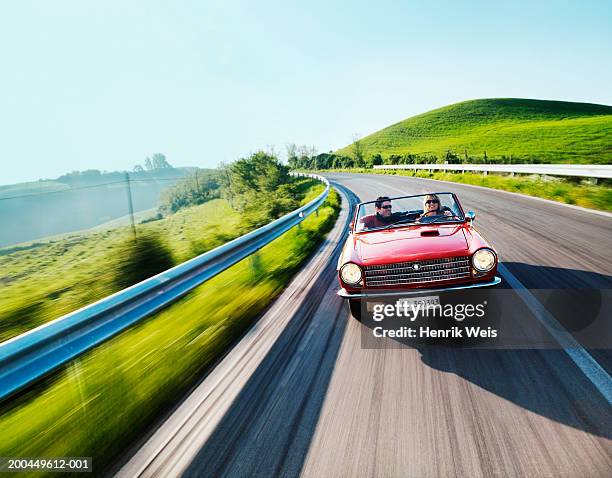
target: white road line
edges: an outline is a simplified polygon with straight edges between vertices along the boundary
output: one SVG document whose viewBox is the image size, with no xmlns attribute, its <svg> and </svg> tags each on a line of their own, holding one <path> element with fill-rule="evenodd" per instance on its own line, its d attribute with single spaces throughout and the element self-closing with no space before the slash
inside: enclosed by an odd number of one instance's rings
<svg viewBox="0 0 612 478">
<path fill-rule="evenodd" d="M 536 298 L 504 264 L 500 262 L 498 265 L 498 270 L 503 277 L 524 302 L 536 318 L 545 328 L 556 341 L 562 346 L 564 350 L 576 365 L 594 385 L 599 391 L 610 405 L 612 405 L 612 378 L 601 366 L 574 338 L 569 332 L 565 330 L 540 302 Z"/>
</svg>

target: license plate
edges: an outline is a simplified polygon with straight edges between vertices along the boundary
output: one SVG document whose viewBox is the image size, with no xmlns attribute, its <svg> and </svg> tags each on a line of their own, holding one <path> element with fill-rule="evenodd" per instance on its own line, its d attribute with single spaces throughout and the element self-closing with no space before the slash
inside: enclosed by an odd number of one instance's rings
<svg viewBox="0 0 612 478">
<path fill-rule="evenodd" d="M 440 305 L 440 300 L 439 296 L 423 296 L 421 297 L 409 297 L 401 298 L 396 301 L 396 306 L 402 309 L 411 312 L 406 318 L 413 318 L 414 312 L 422 313 L 426 308 Z M 368 301 L 367 304 L 367 308 L 368 312 L 372 312 L 377 303 Z"/>
<path fill-rule="evenodd" d="M 421 305 L 421 310 L 431 306 L 435 306 L 440 305 L 440 300 L 439 296 L 423 296 L 425 297 L 406 298 L 402 298 L 397 300 L 397 304 L 403 307 L 403 304 L 407 304 L 407 307 L 413 307 L 415 308 Z"/>
</svg>

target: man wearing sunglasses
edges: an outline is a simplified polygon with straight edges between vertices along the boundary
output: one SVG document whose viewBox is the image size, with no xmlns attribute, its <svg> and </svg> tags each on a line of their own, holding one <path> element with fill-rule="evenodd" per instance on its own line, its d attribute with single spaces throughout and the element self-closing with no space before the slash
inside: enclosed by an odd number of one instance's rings
<svg viewBox="0 0 612 478">
<path fill-rule="evenodd" d="M 360 221 L 363 225 L 363 229 L 372 229 L 386 226 L 396 221 L 405 215 L 401 213 L 392 213 L 392 205 L 389 197 L 385 196 L 379 196 L 374 203 L 375 207 L 375 213 L 364 217 Z"/>
</svg>

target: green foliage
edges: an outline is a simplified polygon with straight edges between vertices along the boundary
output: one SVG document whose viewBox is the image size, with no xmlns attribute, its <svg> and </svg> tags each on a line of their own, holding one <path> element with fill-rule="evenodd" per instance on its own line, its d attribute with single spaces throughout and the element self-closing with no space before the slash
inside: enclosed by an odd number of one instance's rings
<svg viewBox="0 0 612 478">
<path fill-rule="evenodd" d="M 366 167 L 370 168 L 377 165 L 382 165 L 383 163 L 383 159 L 379 152 L 371 156 L 367 162 Z"/>
<path fill-rule="evenodd" d="M 253 205 L 244 198 L 260 194 L 272 194 L 280 185 L 290 183 L 289 168 L 281 164 L 278 158 L 267 153 L 259 151 L 246 158 L 240 159 L 224 166 L 221 172 L 221 181 L 223 193 L 238 210 L 242 211 Z"/>
<path fill-rule="evenodd" d="M 612 106 L 583 103 L 519 99 L 484 99 L 463 102 L 438 109 L 407 119 L 359 140 L 359 148 L 363 149 L 365 157 L 379 153 L 385 158 L 411 156 L 415 159 L 428 157 L 430 162 L 437 162 L 451 153 L 453 163 L 458 158 L 463 162 L 526 162 L 602 164 L 612 163 Z M 355 142 L 337 151 L 338 155 L 351 155 L 355 147 Z M 340 167 L 353 167 L 345 164 Z"/>
<path fill-rule="evenodd" d="M 289 161 L 289 165 L 291 169 L 302 170 L 336 169 L 341 168 L 354 167 L 356 163 L 355 157 L 340 155 L 329 153 L 321 153 L 323 154 L 314 155 L 310 157 L 303 156 L 293 161 Z M 366 165 L 367 161 L 361 161 L 362 167 Z"/>
<path fill-rule="evenodd" d="M 290 169 L 302 169 L 314 167 L 311 163 L 312 159 L 317 155 L 317 151 L 315 147 L 310 147 L 305 145 L 299 146 L 293 143 L 289 143 L 286 147 L 288 162 Z M 329 167 L 329 165 L 321 164 L 315 167 L 322 168 Z"/>
<path fill-rule="evenodd" d="M 168 407 L 176 403 L 210 365 L 214 363 L 283 289 L 290 278 L 315 249 L 336 219 L 339 203 L 338 195 L 332 191 L 328 200 L 320 209 L 318 215 L 311 215 L 298 227 L 292 229 L 258 252 L 255 268 L 251 258 L 245 259 L 199 287 L 170 307 L 96 348 L 56 373 L 46 382 L 31 390 L 17 401 L 7 404 L 0 411 L 0 456 L 92 456 L 98 474 L 102 474 Z M 322 192 L 321 184 L 312 187 L 312 182 L 303 201 Z M 209 207 L 216 200 L 191 210 Z M 165 220 L 185 214 L 187 209 Z"/>
<path fill-rule="evenodd" d="M 136 237 L 127 237 L 117 248 L 117 253 L 113 255 L 113 264 L 110 266 L 115 273 L 115 277 L 113 282 L 114 288 L 119 289 L 126 288 L 172 267 L 175 265 L 170 251 L 167 246 L 159 237 L 150 232 L 145 233 L 141 233 Z"/>
<path fill-rule="evenodd" d="M 354 141 L 351 146 L 351 150 L 354 167 L 365 167 L 364 153 L 364 149 L 363 145 L 359 136 L 355 135 L 354 137 Z"/>
<path fill-rule="evenodd" d="M 218 172 L 213 172 L 203 173 L 196 170 L 194 173 L 179 181 L 174 185 L 163 192 L 160 201 L 159 211 L 163 214 L 169 214 L 174 213 L 183 208 L 201 204 L 214 198 L 219 197 L 219 191 Z"/>
<path fill-rule="evenodd" d="M 144 163 L 145 167 L 144 169 L 151 171 L 151 170 L 164 169 L 173 168 L 167 160 L 165 155 L 160 153 L 156 153 L 149 157 L 146 158 Z M 143 167 L 139 167 L 139 171 L 142 171 Z"/>
<path fill-rule="evenodd" d="M 220 177 L 222 196 L 228 200 L 234 209 L 242 213 L 247 221 L 253 226 L 262 225 L 297 207 L 300 199 L 299 192 L 296 186 L 296 180 L 289 175 L 289 168 L 281 163 L 275 156 L 259 151 L 246 158 L 241 159 L 224 166 L 221 170 Z"/>
</svg>

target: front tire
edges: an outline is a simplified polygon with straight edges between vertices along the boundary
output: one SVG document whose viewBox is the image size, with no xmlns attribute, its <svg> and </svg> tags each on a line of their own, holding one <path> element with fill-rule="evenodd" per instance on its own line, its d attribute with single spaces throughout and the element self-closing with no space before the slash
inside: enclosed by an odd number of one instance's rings
<svg viewBox="0 0 612 478">
<path fill-rule="evenodd" d="M 361 301 L 358 299 L 349 299 L 349 306 L 351 313 L 351 314 L 356 320 L 360 321 L 361 319 Z"/>
</svg>

